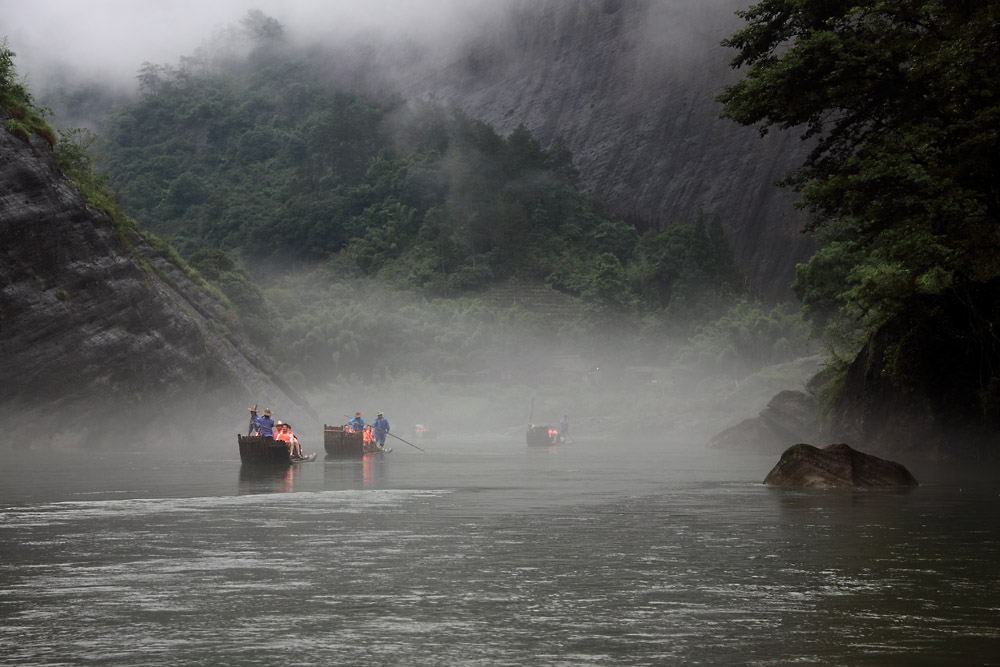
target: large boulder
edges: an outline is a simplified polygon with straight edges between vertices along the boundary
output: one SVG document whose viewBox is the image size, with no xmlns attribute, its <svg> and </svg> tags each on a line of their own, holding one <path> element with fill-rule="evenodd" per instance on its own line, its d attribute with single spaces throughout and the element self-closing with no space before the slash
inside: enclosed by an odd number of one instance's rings
<svg viewBox="0 0 1000 667">
<path fill-rule="evenodd" d="M 909 486 L 917 486 L 918 482 L 903 465 L 860 452 L 842 443 L 819 448 L 806 444 L 796 444 L 785 451 L 778 462 L 765 478 L 764 484 L 771 486 L 811 488 Z"/>
</svg>

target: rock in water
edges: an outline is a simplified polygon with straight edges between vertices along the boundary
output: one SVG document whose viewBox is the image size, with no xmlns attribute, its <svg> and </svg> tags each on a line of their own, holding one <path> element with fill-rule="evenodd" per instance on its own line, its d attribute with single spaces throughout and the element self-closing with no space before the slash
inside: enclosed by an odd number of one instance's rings
<svg viewBox="0 0 1000 667">
<path fill-rule="evenodd" d="M 785 451 L 776 465 L 765 478 L 764 484 L 772 486 L 815 488 L 900 486 L 917 486 L 918 482 L 903 465 L 857 451 L 846 444 L 841 443 L 819 448 L 806 444 L 796 444 Z"/>
</svg>

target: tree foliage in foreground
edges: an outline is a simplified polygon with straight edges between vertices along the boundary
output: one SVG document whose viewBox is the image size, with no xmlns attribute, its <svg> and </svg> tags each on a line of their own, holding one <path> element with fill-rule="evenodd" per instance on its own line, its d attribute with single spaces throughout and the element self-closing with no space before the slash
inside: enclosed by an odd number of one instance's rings
<svg viewBox="0 0 1000 667">
<path fill-rule="evenodd" d="M 844 331 L 844 322 L 861 324 L 865 344 L 850 372 L 869 389 L 895 385 L 915 419 L 928 419 L 946 429 L 958 427 L 995 451 L 995 430 L 1000 421 L 1000 248 L 1000 2 L 993 0 L 764 0 L 740 13 L 747 25 L 723 43 L 738 50 L 732 65 L 746 69 L 743 78 L 720 95 L 727 117 L 765 133 L 771 128 L 799 128 L 815 147 L 803 164 L 783 181 L 802 192 L 802 205 L 814 214 L 810 228 L 819 231 L 827 243 L 807 264 L 799 266 L 795 288 L 803 303 L 803 311 L 818 326 Z"/>
<path fill-rule="evenodd" d="M 874 325 L 901 311 L 912 294 L 940 294 L 1000 277 L 1000 4 L 994 0 L 765 0 L 740 13 L 747 25 L 723 44 L 739 50 L 732 64 L 745 69 L 744 77 L 721 95 L 727 117 L 746 125 L 758 125 L 762 134 L 770 128 L 799 128 L 816 146 L 803 165 L 788 175 L 784 183 L 802 191 L 802 202 L 814 215 L 811 229 L 821 230 L 831 245 L 799 272 L 798 290 L 805 308 L 828 318 L 832 304 L 847 304 Z M 830 273 L 835 263 L 847 270 Z"/>
</svg>

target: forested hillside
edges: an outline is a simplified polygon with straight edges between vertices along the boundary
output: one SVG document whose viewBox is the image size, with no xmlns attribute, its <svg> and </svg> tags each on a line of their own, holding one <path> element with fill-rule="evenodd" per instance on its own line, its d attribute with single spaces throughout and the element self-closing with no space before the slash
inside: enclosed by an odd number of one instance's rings
<svg viewBox="0 0 1000 667">
<path fill-rule="evenodd" d="M 455 109 L 430 102 L 373 101 L 329 82 L 321 59 L 281 44 L 280 27 L 258 13 L 249 14 L 243 27 L 270 25 L 276 32 L 256 41 L 245 60 L 186 59 L 180 67 L 146 64 L 139 73 L 142 98 L 102 119 L 99 160 L 126 209 L 148 229 L 165 238 L 236 305 L 252 338 L 272 349 L 286 370 L 310 382 L 354 374 L 365 378 L 386 368 L 425 374 L 470 367 L 469 354 L 480 360 L 518 347 L 511 334 L 545 336 L 555 332 L 585 346 L 616 330 L 659 331 L 684 339 L 737 305 L 744 287 L 720 220 L 701 216 L 661 231 L 638 232 L 579 190 L 571 153 L 559 142 L 546 151 L 523 125 L 506 136 Z M 700 357 L 732 359 L 740 370 L 792 357 L 805 349 L 796 317 L 755 307 L 735 340 L 718 340 Z M 531 310 L 506 297 L 513 283 L 517 291 L 550 290 L 549 306 Z M 780 332 L 769 344 L 748 343 L 765 330 Z"/>
</svg>

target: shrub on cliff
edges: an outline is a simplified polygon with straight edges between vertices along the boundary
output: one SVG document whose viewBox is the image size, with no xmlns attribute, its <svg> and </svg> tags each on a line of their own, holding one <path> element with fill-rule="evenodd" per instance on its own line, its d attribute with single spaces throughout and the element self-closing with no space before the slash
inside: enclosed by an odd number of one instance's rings
<svg viewBox="0 0 1000 667">
<path fill-rule="evenodd" d="M 15 53 L 9 49 L 7 41 L 5 37 L 0 43 L 0 107 L 9 117 L 2 122 L 6 130 L 26 141 L 34 134 L 41 136 L 51 146 L 55 144 L 55 133 L 44 119 L 45 110 L 36 106 L 31 95 L 26 86 L 17 76 L 14 60 Z"/>
</svg>

